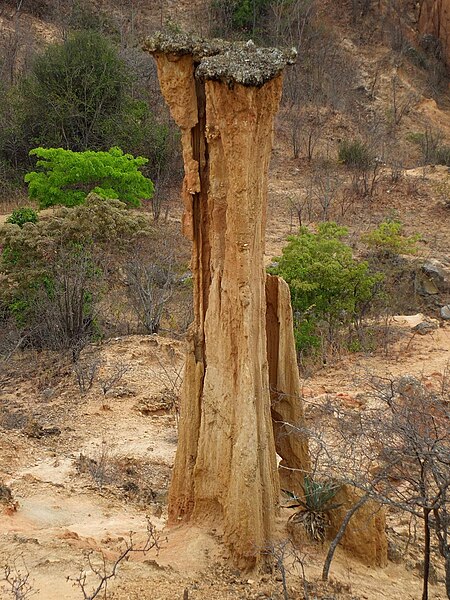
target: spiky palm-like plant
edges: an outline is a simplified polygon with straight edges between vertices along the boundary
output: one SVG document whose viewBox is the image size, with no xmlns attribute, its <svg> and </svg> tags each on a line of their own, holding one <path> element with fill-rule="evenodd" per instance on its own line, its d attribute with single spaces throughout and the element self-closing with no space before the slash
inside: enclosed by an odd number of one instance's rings
<svg viewBox="0 0 450 600">
<path fill-rule="evenodd" d="M 304 494 L 304 500 L 299 499 L 296 495 L 289 491 L 283 490 L 294 502 L 287 506 L 289 508 L 298 508 L 298 510 L 290 516 L 289 520 L 295 523 L 302 523 L 308 536 L 311 540 L 323 542 L 325 538 L 326 528 L 328 524 L 328 513 L 332 510 L 338 508 L 340 504 L 329 504 L 341 486 L 331 481 L 318 481 L 309 476 L 305 476 L 303 488 Z"/>
</svg>

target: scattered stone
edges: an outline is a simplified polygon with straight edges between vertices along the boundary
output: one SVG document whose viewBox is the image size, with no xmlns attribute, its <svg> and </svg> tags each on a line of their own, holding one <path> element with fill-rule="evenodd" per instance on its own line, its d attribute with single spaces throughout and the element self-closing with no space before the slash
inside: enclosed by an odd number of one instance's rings
<svg viewBox="0 0 450 600">
<path fill-rule="evenodd" d="M 393 541 L 389 540 L 388 541 L 388 547 L 387 552 L 388 560 L 392 562 L 397 564 L 401 563 L 403 558 L 401 552 Z"/>
<path fill-rule="evenodd" d="M 412 315 L 396 315 L 391 318 L 393 322 L 403 326 L 407 326 L 413 329 L 416 325 L 428 319 L 423 313 L 419 313 Z M 438 323 L 438 321 L 435 322 Z"/>
<path fill-rule="evenodd" d="M 425 320 L 420 323 L 419 323 L 414 327 L 411 329 L 415 332 L 420 334 L 421 335 L 425 335 L 437 329 L 438 329 L 439 326 L 433 318 L 433 320 L 429 319 L 430 320 Z"/>
<path fill-rule="evenodd" d="M 0 412 L 0 426 L 7 430 L 17 430 L 21 429 L 27 425 L 28 419 L 27 415 L 21 412 L 17 411 L 10 411 L 3 407 Z"/>
<path fill-rule="evenodd" d="M 70 530 L 67 530 L 62 533 L 58 535 L 59 539 L 69 540 L 80 540 L 80 539 L 79 535 L 75 532 Z"/>
<path fill-rule="evenodd" d="M 156 347 L 159 345 L 157 339 L 151 336 L 149 336 L 145 338 L 141 340 L 140 340 L 139 344 L 144 345 L 148 345 L 152 347 Z"/>
<path fill-rule="evenodd" d="M 125 386 L 120 386 L 113 388 L 106 393 L 107 397 L 120 398 L 131 397 L 136 395 L 135 391 L 129 387 Z"/>
<path fill-rule="evenodd" d="M 0 482 L 0 503 L 7 504 L 12 502 L 13 500 L 13 495 L 11 490 L 7 485 Z"/>
<path fill-rule="evenodd" d="M 20 544 L 29 544 L 40 545 L 40 541 L 36 538 L 32 538 L 15 534 L 13 537 L 14 542 L 16 542 Z"/>
<path fill-rule="evenodd" d="M 430 259 L 422 265 L 422 270 L 429 278 L 433 280 L 439 291 L 445 291 L 449 288 L 450 280 L 450 271 L 449 267 L 436 259 Z"/>
<path fill-rule="evenodd" d="M 55 390 L 51 388 L 45 388 L 41 393 L 42 398 L 47 401 L 53 398 L 55 394 Z"/>
<path fill-rule="evenodd" d="M 423 296 L 435 295 L 439 295 L 439 289 L 435 282 L 427 275 L 422 273 L 417 277 L 416 282 L 416 289 L 417 293 Z"/>
<path fill-rule="evenodd" d="M 450 304 L 449 304 L 442 306 L 440 310 L 440 315 L 442 319 L 446 320 L 450 320 Z"/>
<path fill-rule="evenodd" d="M 44 427 L 37 422 L 33 420 L 29 420 L 27 425 L 24 429 L 24 434 L 28 437 L 36 439 L 40 439 L 46 436 L 59 435 L 61 434 L 61 430 L 57 427 Z"/>
<path fill-rule="evenodd" d="M 162 565 L 159 563 L 154 559 L 148 559 L 143 561 L 144 563 L 145 564 L 154 569 L 158 571 L 164 571 L 169 572 L 173 570 L 171 566 L 169 565 Z"/>
<path fill-rule="evenodd" d="M 7 485 L 0 482 L 0 503 L 3 507 L 3 511 L 8 515 L 12 515 L 13 513 L 17 511 L 19 504 L 18 502 L 14 500 L 13 494 L 11 489 Z"/>
<path fill-rule="evenodd" d="M 157 416 L 166 414 L 178 405 L 178 397 L 174 393 L 167 389 L 161 396 L 153 396 L 149 398 L 141 398 L 134 408 L 144 416 Z"/>
</svg>

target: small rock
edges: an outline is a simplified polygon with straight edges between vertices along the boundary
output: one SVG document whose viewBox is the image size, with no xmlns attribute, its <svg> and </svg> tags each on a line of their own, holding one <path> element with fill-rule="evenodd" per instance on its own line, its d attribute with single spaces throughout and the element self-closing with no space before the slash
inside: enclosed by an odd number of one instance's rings
<svg viewBox="0 0 450 600">
<path fill-rule="evenodd" d="M 108 397 L 119 398 L 132 397 L 136 395 L 135 391 L 129 387 L 125 386 L 119 386 L 108 391 L 107 394 Z"/>
<path fill-rule="evenodd" d="M 51 388 L 45 388 L 41 393 L 42 397 L 46 400 L 50 400 L 55 394 L 55 390 Z"/>
<path fill-rule="evenodd" d="M 422 267 L 422 271 L 428 276 L 432 278 L 440 289 L 444 289 L 448 287 L 449 279 L 449 270 L 448 265 L 445 265 L 441 262 L 436 259 L 430 259 L 424 263 Z"/>
<path fill-rule="evenodd" d="M 402 562 L 402 554 L 395 543 L 390 540 L 388 540 L 388 560 L 394 563 L 398 564 Z"/>
<path fill-rule="evenodd" d="M 446 320 L 450 320 L 450 305 L 445 305 L 441 307 L 440 311 L 440 315 L 442 319 Z"/>
<path fill-rule="evenodd" d="M 60 435 L 62 431 L 57 427 L 44 427 L 37 422 L 31 419 L 26 426 L 23 431 L 26 436 L 31 438 L 40 439 L 45 436 Z"/>
<path fill-rule="evenodd" d="M 422 321 L 412 328 L 412 330 L 420 334 L 421 335 L 425 335 L 438 328 L 438 326 L 436 322 L 432 321 Z"/>
</svg>

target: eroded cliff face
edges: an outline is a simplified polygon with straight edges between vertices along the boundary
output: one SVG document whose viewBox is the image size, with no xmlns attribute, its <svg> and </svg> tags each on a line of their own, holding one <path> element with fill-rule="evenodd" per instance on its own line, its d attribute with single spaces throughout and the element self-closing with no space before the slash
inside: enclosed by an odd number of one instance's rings
<svg viewBox="0 0 450 600">
<path fill-rule="evenodd" d="M 302 413 L 288 287 L 275 277 L 266 278 L 263 260 L 265 238 L 268 166 L 272 142 L 273 119 L 280 101 L 283 69 L 286 61 L 278 51 L 258 52 L 252 47 L 241 48 L 235 56 L 227 43 L 226 49 L 200 45 L 172 44 L 161 38 L 149 48 L 156 60 L 162 91 L 182 134 L 185 175 L 183 190 L 185 213 L 183 221 L 184 232 L 192 241 L 192 269 L 194 284 L 194 321 L 189 335 L 180 413 L 179 438 L 169 498 L 169 518 L 172 523 L 188 520 L 214 527 L 222 534 L 236 563 L 243 568 L 255 567 L 272 536 L 279 499 L 279 480 L 276 462 L 276 447 L 286 466 L 283 477 L 290 489 L 300 490 L 303 472 L 308 468 L 307 446 L 296 436 L 280 435 L 283 420 L 300 424 Z"/>
<path fill-rule="evenodd" d="M 420 7 L 419 24 L 419 31 L 423 34 L 431 34 L 441 42 L 442 48 L 442 55 L 447 65 L 450 66 L 450 0 L 422 0 Z"/>
</svg>

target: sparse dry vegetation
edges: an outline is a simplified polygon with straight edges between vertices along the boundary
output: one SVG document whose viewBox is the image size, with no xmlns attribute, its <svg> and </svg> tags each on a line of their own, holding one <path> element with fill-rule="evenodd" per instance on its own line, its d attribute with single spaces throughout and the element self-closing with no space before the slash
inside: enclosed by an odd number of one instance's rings
<svg viewBox="0 0 450 600">
<path fill-rule="evenodd" d="M 0 5 L 0 532 L 0 592 L 7 598 L 142 600 L 153 598 L 305 600 L 407 598 L 450 599 L 450 417 L 449 413 L 450 233 L 450 130 L 447 47 L 424 18 L 426 0 L 417 4 L 404 0 L 208 0 L 149 2 L 138 0 L 6 0 Z M 246 573 L 232 567 L 222 539 L 221 520 L 226 507 L 217 505 L 217 526 L 211 534 L 182 525 L 169 530 L 167 543 L 161 544 L 167 520 L 168 490 L 179 432 L 185 338 L 192 339 L 194 268 L 189 262 L 190 243 L 180 235 L 182 168 L 180 134 L 163 101 L 153 60 L 140 49 L 145 36 L 157 29 L 197 33 L 298 49 L 297 62 L 286 70 L 269 177 L 266 265 L 284 276 L 291 287 L 300 376 L 307 423 L 278 422 L 277 435 L 308 439 L 312 468 L 302 475 L 303 491 L 284 490 L 273 543 L 256 550 L 266 558 L 263 572 Z M 125 208 L 125 197 L 112 200 L 91 195 L 77 207 L 39 210 L 24 185 L 24 173 L 37 168 L 29 151 L 36 146 L 107 151 L 114 146 L 147 160 L 141 172 L 153 182 L 154 194 L 138 208 Z M 294 240 L 314 242 L 322 236 L 325 245 L 305 266 L 305 248 L 286 265 Z M 84 179 L 70 185 L 77 198 L 90 192 Z M 190 417 L 204 429 L 215 426 L 200 412 Z M 212 402 L 210 413 L 228 419 L 221 404 Z M 81 555 L 86 561 L 75 574 Z"/>
</svg>

